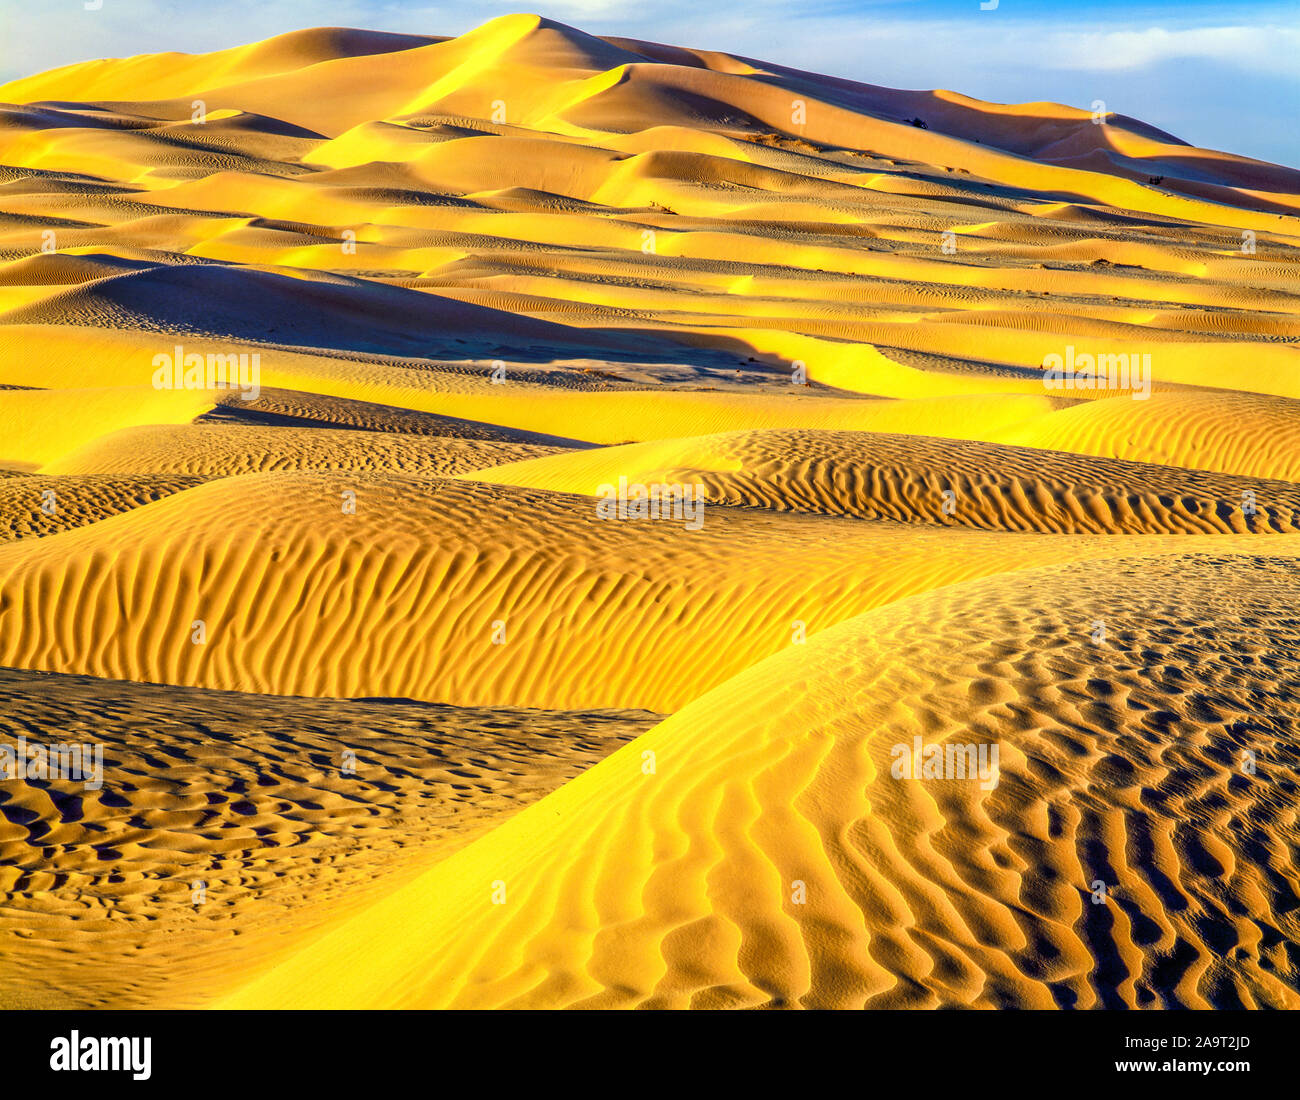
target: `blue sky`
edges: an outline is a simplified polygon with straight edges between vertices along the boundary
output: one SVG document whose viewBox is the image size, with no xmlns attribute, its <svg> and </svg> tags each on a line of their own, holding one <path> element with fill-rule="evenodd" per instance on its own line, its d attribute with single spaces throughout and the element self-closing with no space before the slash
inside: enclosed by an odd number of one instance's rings
<svg viewBox="0 0 1300 1100">
<path fill-rule="evenodd" d="M 432 34 L 457 34 L 508 11 L 535 11 L 589 31 L 716 49 L 896 88 L 946 88 L 1000 102 L 1052 100 L 1087 108 L 1100 98 L 1108 109 L 1139 118 L 1192 143 L 1300 167 L 1300 2 L 1231 3 L 1178 0 L 1133 3 L 1115 0 L 998 0 L 996 10 L 980 11 L 980 0 L 754 0 L 724 6 L 699 0 L 580 0 L 428 3 L 387 0 L 103 0 L 100 11 L 84 11 L 83 0 L 0 0 L 0 81 L 87 58 L 172 50 L 195 52 L 219 49 L 306 26 L 337 25 Z"/>
</svg>

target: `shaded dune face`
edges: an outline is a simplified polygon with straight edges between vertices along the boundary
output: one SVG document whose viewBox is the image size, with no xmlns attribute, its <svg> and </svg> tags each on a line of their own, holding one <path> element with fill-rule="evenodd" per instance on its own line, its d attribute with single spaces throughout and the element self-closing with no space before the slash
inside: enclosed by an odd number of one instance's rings
<svg viewBox="0 0 1300 1100">
<path fill-rule="evenodd" d="M 0 996 L 8 1005 L 53 1004 L 61 1007 L 200 1006 L 292 949 L 301 936 L 373 898 L 555 787 L 655 723 L 657 715 L 637 711 L 523 712 L 506 708 L 469 709 L 389 700 L 292 699 L 6 670 L 0 672 L 3 739 L 95 740 L 104 746 L 102 786 L 93 790 L 65 779 L 8 788 L 0 806 L 0 851 L 5 901 L 0 917 Z M 51 969 L 61 977 L 56 990 L 48 984 Z"/>
<path fill-rule="evenodd" d="M 60 477 L 29 476 L 0 479 L 0 512 L 6 523 L 0 530 L 0 542 L 41 536 L 90 524 L 199 484 L 202 480 L 195 476 L 138 474 L 119 476 L 98 472 L 81 475 Z M 51 514 L 44 506 L 52 499 L 55 506 Z"/>
<path fill-rule="evenodd" d="M 989 104 L 952 92 L 885 89 L 719 52 L 593 35 L 537 16 L 508 15 L 454 38 L 317 27 L 230 50 L 88 62 L 0 85 L 0 743 L 102 743 L 103 786 L 35 774 L 0 778 L 0 1006 L 485 1007 L 1300 1007 L 1300 870 L 1296 866 L 1300 507 L 1300 171 L 1188 145 L 1144 122 L 1047 103 Z M 693 494 L 694 516 L 602 510 L 618 487 Z M 976 775 L 893 773 L 931 747 Z M 1052 373 L 1082 359 L 1108 366 L 1096 376 Z"/>
</svg>

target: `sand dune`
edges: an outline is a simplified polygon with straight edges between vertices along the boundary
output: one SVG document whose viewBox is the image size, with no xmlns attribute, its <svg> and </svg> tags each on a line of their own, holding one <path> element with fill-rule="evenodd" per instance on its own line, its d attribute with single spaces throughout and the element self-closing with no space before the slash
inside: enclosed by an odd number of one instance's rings
<svg viewBox="0 0 1300 1100">
<path fill-rule="evenodd" d="M 105 746 L 101 790 L 62 780 L 19 789 L 0 803 L 0 879 L 6 892 L 0 911 L 0 1004 L 52 1007 L 205 1003 L 244 974 L 300 947 L 320 925 L 383 891 L 371 880 L 383 875 L 401 880 L 572 777 L 654 723 L 655 715 L 633 711 L 542 712 L 440 707 L 397 701 L 321 700 L 211 692 L 0 670 L 0 725 L 6 741 L 92 737 Z"/>
<path fill-rule="evenodd" d="M 719 435 L 558 454 L 463 475 L 484 481 L 594 495 L 618 482 L 700 484 L 710 502 L 908 522 L 952 524 L 994 530 L 1102 534 L 1196 533 L 1300 530 L 1300 487 L 1285 481 L 1241 478 L 1098 458 L 1082 458 L 1064 452 L 887 434 L 771 431 Z"/>
<path fill-rule="evenodd" d="M 425 476 L 445 476 L 551 453 L 559 449 L 533 445 L 388 432 L 244 425 L 206 424 L 132 428 L 99 437 L 95 442 L 42 468 L 44 474 L 106 473 L 175 474 L 218 477 L 283 470 L 382 471 Z"/>
<path fill-rule="evenodd" d="M 633 706 L 667 712 L 806 635 L 885 602 L 939 585 L 1050 561 L 1132 553 L 1132 547 L 1111 540 L 1071 540 L 996 531 L 945 531 L 919 536 L 909 524 L 866 524 L 847 528 L 835 518 L 713 508 L 695 532 L 672 518 L 636 523 L 601 520 L 588 498 L 539 490 L 358 472 L 297 471 L 221 478 L 83 528 L 0 547 L 0 582 L 8 596 L 0 612 L 0 662 L 14 667 L 275 694 L 404 697 L 462 705 L 573 707 Z M 1188 548 L 1185 535 L 1143 543 L 1152 554 Z M 1206 536 L 1246 552 L 1258 536 Z"/>
<path fill-rule="evenodd" d="M 14 389 L 0 390 L 0 467 L 31 471 L 108 432 L 134 425 L 164 425 L 184 423 L 212 408 L 215 400 L 205 391 L 161 391 L 130 385 L 90 389 L 64 388 L 46 390 Z"/>
<path fill-rule="evenodd" d="M 0 478 L 0 512 L 4 525 L 0 527 L 0 541 L 41 537 L 88 525 L 173 494 L 201 483 L 201 477 L 156 473 L 118 475 L 98 470 L 93 472 L 64 476 L 24 476 Z"/>
<path fill-rule="evenodd" d="M 1295 822 L 1281 791 L 1296 783 L 1294 737 L 1300 715 L 1293 698 L 1261 716 L 1255 697 L 1297 687 L 1294 560 L 1184 556 L 1047 569 L 946 588 L 851 620 L 738 676 L 234 995 L 227 1006 L 615 1007 L 1294 1006 Z M 994 742 L 1002 748 L 993 788 L 978 779 L 894 779 L 894 745 Z M 1236 767 L 1243 749 L 1258 754 L 1254 777 Z M 1095 619 L 1111 625 L 1105 645 L 1090 642 Z M 1109 901 L 1093 905 L 1094 881 L 1107 884 Z M 359 961 L 344 970 L 325 963 L 342 955 Z"/>
<path fill-rule="evenodd" d="M 581 446 L 580 442 L 562 437 L 514 429 L 496 424 L 451 417 L 383 404 L 309 392 L 263 388 L 255 401 L 245 395 L 225 393 L 218 395 L 216 408 L 195 419 L 200 423 L 211 422 L 322 428 L 345 428 L 375 432 L 395 432 L 409 435 L 449 437 L 448 442 L 435 444 L 454 449 L 454 440 L 532 445 L 541 448 Z M 510 454 L 507 449 L 482 448 L 484 453 Z"/>
<path fill-rule="evenodd" d="M 454 38 L 317 27 L 217 52 L 95 60 L 0 84 L 0 739 L 104 744 L 103 787 L 31 774 L 0 780 L 0 1007 L 1300 1007 L 1295 813 L 1300 480 L 1300 171 L 1190 145 L 1146 121 L 1054 103 L 993 104 L 948 91 L 881 88 L 718 51 L 590 34 L 536 15 L 506 15 Z M 995 778 L 894 779 L 895 745 L 996 747 Z M 615 486 L 700 491 L 700 512 L 641 517 L 599 510 Z M 1100 368 L 1066 385 L 1051 358 Z"/>
<path fill-rule="evenodd" d="M 1233 474 L 1295 482 L 1300 480 L 1300 422 L 1294 402 L 1251 394 L 1202 392 L 1154 395 L 1139 411 L 1135 403 L 1123 398 L 1081 403 L 999 433 L 1001 442 Z"/>
<path fill-rule="evenodd" d="M 634 328 L 698 348 L 733 330 L 732 351 L 804 361 L 813 382 L 896 397 L 977 390 L 991 366 L 1036 369 L 1043 356 L 1084 335 L 1109 354 L 1142 343 L 1157 383 L 1217 386 L 1228 370 L 1236 387 L 1296 398 L 1294 348 L 1267 337 L 1296 333 L 1295 216 L 1254 210 L 1251 194 L 1283 207 L 1296 189 L 1295 172 L 1183 145 L 1140 123 L 1114 116 L 1098 127 L 1087 113 L 1039 103 L 1007 108 L 945 93 L 899 93 L 729 57 L 596 38 L 533 16 L 510 16 L 448 41 L 330 32 L 274 47 L 267 70 L 260 46 L 177 64 L 176 57 L 98 63 L 98 73 L 149 88 L 146 71 L 191 83 L 148 104 L 111 97 L 58 127 L 43 116 L 11 130 L 29 174 L 8 185 L 7 209 L 23 220 L 0 239 L 24 257 L 39 249 L 37 226 L 56 213 L 58 247 L 109 257 L 141 245 L 219 264 L 130 271 L 23 303 L 23 285 L 9 285 L 11 323 L 113 316 L 115 323 L 193 327 L 187 295 L 213 296 L 212 332 L 409 355 L 446 353 L 427 330 L 489 329 L 507 362 L 547 342 L 623 348 L 614 329 Z M 861 357 L 865 343 L 966 360 L 954 322 L 980 323 L 980 369 L 948 377 L 953 362 L 881 389 L 881 360 Z M 50 113 L 85 95 L 85 73 L 72 70 L 0 87 L 0 97 Z M 276 297 L 326 309 L 308 331 L 298 331 Z M 211 115 L 235 111 L 176 136 L 174 128 L 200 93 Z M 295 149 L 252 149 L 250 141 L 293 126 Z M 272 332 L 249 321 L 264 311 L 283 313 Z M 94 162 L 104 183 L 67 175 Z M 177 141 L 195 166 L 176 177 Z M 867 303 L 858 289 L 863 276 L 879 281 Z M 1076 168 L 1083 145 L 1104 155 Z M 438 299 L 451 290 L 459 304 L 450 313 Z M 562 327 L 533 328 L 521 313 Z M 796 98 L 807 120 L 790 122 Z M 1043 392 L 1033 376 L 1020 392 Z"/>
<path fill-rule="evenodd" d="M 404 697 L 454 704 L 565 708 L 631 706 L 668 712 L 801 637 L 893 599 L 960 580 L 1050 562 L 1132 554 L 1127 540 L 1053 538 L 1030 532 L 941 530 L 922 538 L 909 523 L 847 525 L 832 517 L 775 514 L 751 508 L 711 508 L 697 531 L 670 517 L 640 522 L 601 520 L 591 499 L 543 490 L 352 471 L 296 471 L 221 478 L 73 531 L 0 546 L 0 581 L 8 595 L 0 613 L 0 663 L 14 667 L 275 694 Z M 1254 553 L 1258 534 L 1147 538 L 1142 550 L 1157 555 L 1210 546 Z M 1290 554 L 1296 538 L 1268 539 L 1270 552 Z"/>
</svg>

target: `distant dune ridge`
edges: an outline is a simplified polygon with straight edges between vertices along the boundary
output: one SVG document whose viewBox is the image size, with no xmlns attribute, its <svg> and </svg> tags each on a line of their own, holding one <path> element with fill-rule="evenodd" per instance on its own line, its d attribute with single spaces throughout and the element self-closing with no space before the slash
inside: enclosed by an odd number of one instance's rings
<svg viewBox="0 0 1300 1100">
<path fill-rule="evenodd" d="M 1048 103 L 990 104 L 947 91 L 896 91 L 709 50 L 594 36 L 537 15 L 509 15 L 454 38 L 319 27 L 224 51 L 89 61 L 0 85 L 0 745 L 104 744 L 102 787 L 29 769 L 0 785 L 0 1007 L 1300 1007 L 1300 634 L 1300 171 L 1189 145 L 1137 119 Z M 599 506 L 617 492 L 698 502 L 698 523 Z"/>
</svg>

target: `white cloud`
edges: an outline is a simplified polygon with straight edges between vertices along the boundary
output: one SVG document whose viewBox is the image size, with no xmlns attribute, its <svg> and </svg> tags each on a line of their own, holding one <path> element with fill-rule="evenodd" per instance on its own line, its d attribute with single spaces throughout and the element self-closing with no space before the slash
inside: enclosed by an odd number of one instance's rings
<svg viewBox="0 0 1300 1100">
<path fill-rule="evenodd" d="M 1214 60 L 1250 71 L 1292 75 L 1296 72 L 1296 53 L 1300 46 L 1300 28 L 1284 26 L 1216 26 L 1173 30 L 1155 27 L 1049 35 L 1044 43 L 1047 59 L 1054 59 L 1064 67 L 1088 71 L 1110 71 L 1139 69 L 1170 60 L 1198 58 Z"/>
</svg>

